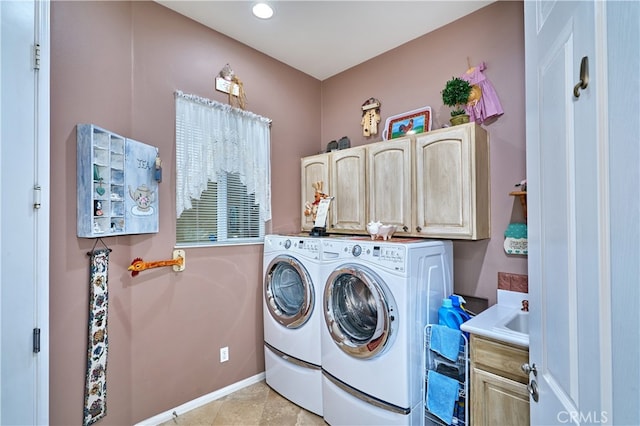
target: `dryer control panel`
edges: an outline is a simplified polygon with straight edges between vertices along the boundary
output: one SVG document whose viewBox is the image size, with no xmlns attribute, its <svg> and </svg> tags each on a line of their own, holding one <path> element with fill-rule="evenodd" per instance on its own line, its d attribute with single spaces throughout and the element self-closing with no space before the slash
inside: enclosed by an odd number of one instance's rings
<svg viewBox="0 0 640 426">
<path fill-rule="evenodd" d="M 318 255 L 320 248 L 320 241 L 313 239 L 297 239 L 293 238 L 289 241 L 291 241 L 294 250 L 305 252 L 312 253 L 316 256 Z"/>
<path fill-rule="evenodd" d="M 319 260 L 320 256 L 320 241 L 316 239 L 292 236 L 283 236 L 269 235 L 265 237 L 264 248 L 265 252 L 279 252 L 288 253 L 306 258 Z"/>
<path fill-rule="evenodd" d="M 320 245 L 317 240 L 292 237 L 285 241 L 285 245 L 286 251 L 291 251 L 299 255 L 314 259 L 319 259 Z M 286 247 L 288 245 L 290 247 Z"/>
</svg>

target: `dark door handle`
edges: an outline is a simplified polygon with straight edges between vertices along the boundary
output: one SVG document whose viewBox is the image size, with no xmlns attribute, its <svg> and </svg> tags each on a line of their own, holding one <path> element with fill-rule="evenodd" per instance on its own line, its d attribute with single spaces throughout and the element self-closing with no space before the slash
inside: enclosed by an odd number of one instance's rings
<svg viewBox="0 0 640 426">
<path fill-rule="evenodd" d="M 583 90 L 587 88 L 589 81 L 588 56 L 582 57 L 580 68 L 580 79 L 578 83 L 574 87 L 573 93 L 576 98 L 579 98 L 581 89 Z"/>
</svg>

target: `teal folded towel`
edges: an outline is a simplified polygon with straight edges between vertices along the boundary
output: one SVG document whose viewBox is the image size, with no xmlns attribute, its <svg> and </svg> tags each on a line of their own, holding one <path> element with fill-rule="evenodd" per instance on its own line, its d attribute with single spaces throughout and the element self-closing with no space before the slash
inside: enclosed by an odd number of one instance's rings
<svg viewBox="0 0 640 426">
<path fill-rule="evenodd" d="M 461 331 L 444 326 L 435 324 L 431 326 L 430 349 L 450 360 L 456 362 L 460 348 Z"/>
<path fill-rule="evenodd" d="M 432 370 L 428 370 L 426 406 L 427 410 L 442 420 L 448 425 L 452 424 L 455 404 L 458 398 L 459 382 L 449 377 L 443 375 Z"/>
</svg>

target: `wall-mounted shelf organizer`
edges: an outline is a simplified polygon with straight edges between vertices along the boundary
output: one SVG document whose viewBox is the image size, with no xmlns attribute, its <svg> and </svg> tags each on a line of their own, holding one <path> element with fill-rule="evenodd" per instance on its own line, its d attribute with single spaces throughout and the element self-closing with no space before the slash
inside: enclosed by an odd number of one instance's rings
<svg viewBox="0 0 640 426">
<path fill-rule="evenodd" d="M 158 184 L 154 177 L 155 165 L 158 148 L 129 139 L 91 124 L 77 124 L 77 237 L 92 238 L 130 234 L 158 233 Z"/>
<path fill-rule="evenodd" d="M 423 374 L 423 387 L 422 391 L 424 406 L 423 425 L 428 426 L 458 425 L 463 426 L 469 424 L 469 406 L 468 395 L 469 371 L 468 366 L 469 360 L 468 345 L 468 341 L 464 333 L 460 333 L 460 343 L 456 361 L 451 361 L 440 354 L 433 349 L 431 343 L 431 339 L 433 328 L 438 326 L 429 324 L 424 328 L 424 340 L 423 357 L 424 361 Z M 438 373 L 457 382 L 457 398 L 453 406 L 453 410 L 451 422 L 446 422 L 429 410 L 428 399 L 430 395 L 429 390 L 429 371 Z M 440 396 L 444 390 L 440 388 L 436 388 L 438 390 L 431 395 Z M 438 401 L 441 407 L 442 401 Z"/>
</svg>

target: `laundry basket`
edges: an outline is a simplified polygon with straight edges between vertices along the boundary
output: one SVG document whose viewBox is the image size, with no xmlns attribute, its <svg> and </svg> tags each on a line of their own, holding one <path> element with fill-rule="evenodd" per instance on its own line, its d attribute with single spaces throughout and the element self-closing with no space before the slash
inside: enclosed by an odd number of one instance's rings
<svg viewBox="0 0 640 426">
<path fill-rule="evenodd" d="M 424 343 L 423 354 L 424 362 L 422 388 L 424 413 L 422 424 L 426 426 L 439 425 L 467 425 L 469 417 L 468 385 L 469 379 L 468 358 L 468 340 L 464 334 L 460 332 L 460 341 L 457 356 L 452 356 L 448 353 L 449 359 L 432 347 L 432 334 L 436 327 L 445 327 L 440 325 L 430 324 L 424 328 Z M 432 403 L 434 397 L 441 398 L 444 394 L 446 401 L 439 401 Z M 439 387 L 437 393 L 435 388 L 429 389 L 430 385 Z M 433 383 L 430 384 L 430 376 Z"/>
</svg>

